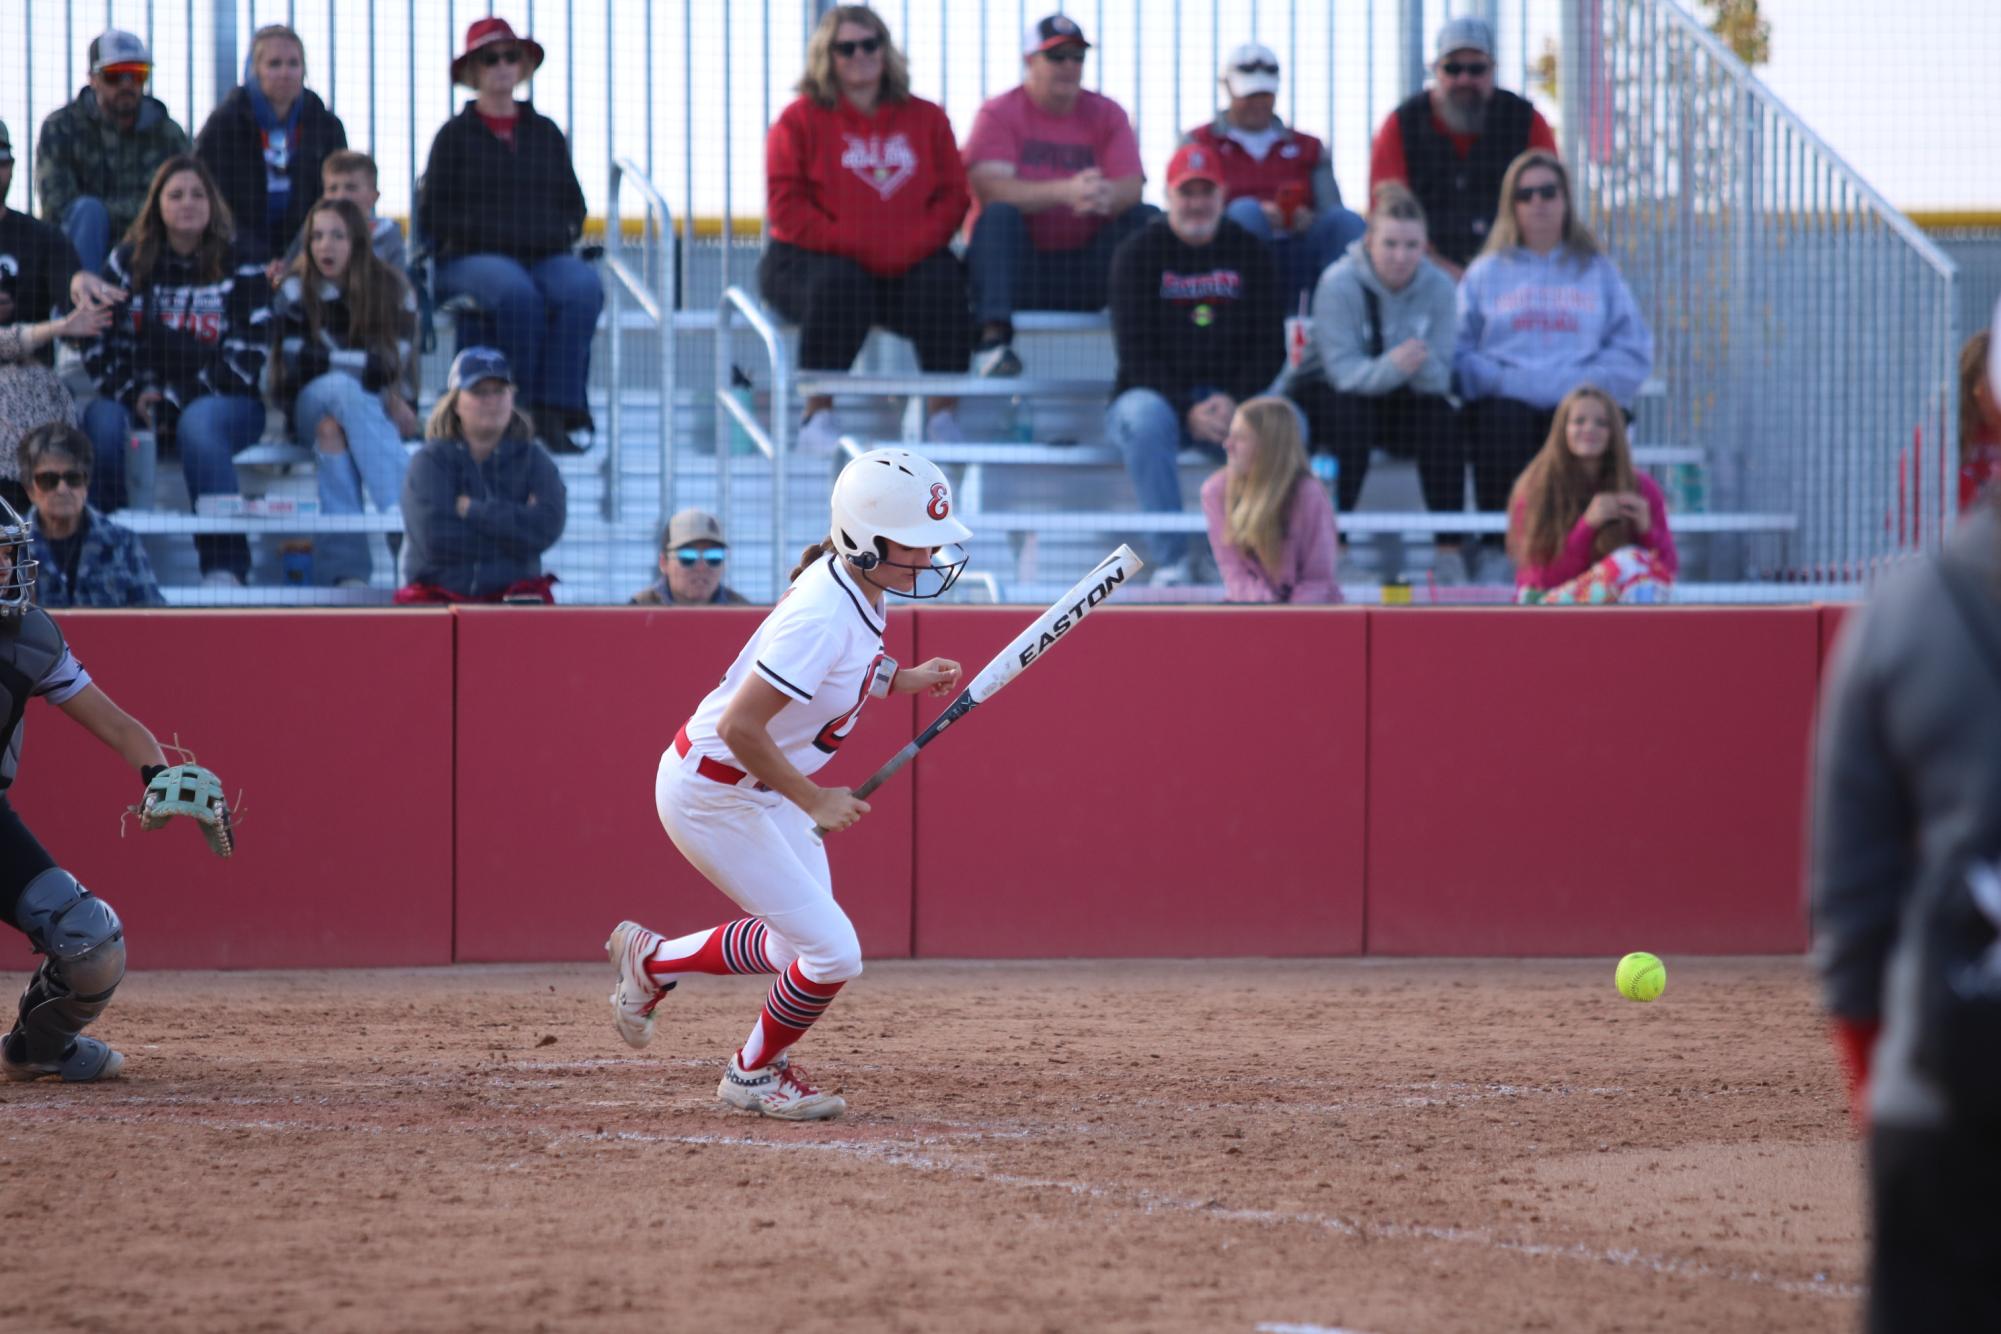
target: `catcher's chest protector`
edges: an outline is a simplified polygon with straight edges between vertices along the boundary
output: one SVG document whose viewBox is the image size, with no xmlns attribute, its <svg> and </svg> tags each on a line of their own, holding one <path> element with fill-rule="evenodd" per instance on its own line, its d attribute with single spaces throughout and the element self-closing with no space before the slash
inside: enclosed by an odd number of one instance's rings
<svg viewBox="0 0 2001 1334">
<path fill-rule="evenodd" d="M 0 620 L 0 708 L 5 708 L 4 735 L 0 735 L 0 792 L 11 786 L 18 768 L 21 750 L 23 717 L 28 700 L 34 695 L 49 693 L 74 683 L 83 673 L 50 616 L 40 607 L 30 607 L 19 617 Z"/>
</svg>

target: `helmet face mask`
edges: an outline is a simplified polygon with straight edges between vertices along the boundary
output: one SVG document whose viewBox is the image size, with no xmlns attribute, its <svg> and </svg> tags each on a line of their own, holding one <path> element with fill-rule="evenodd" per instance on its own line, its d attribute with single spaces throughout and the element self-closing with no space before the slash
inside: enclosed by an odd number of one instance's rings
<svg viewBox="0 0 2001 1334">
<path fill-rule="evenodd" d="M 4 497 L 0 497 L 0 557 L 4 557 L 8 569 L 0 577 L 0 619 L 18 619 L 33 603 L 38 563 L 32 553 L 32 542 L 27 523 Z"/>
<path fill-rule="evenodd" d="M 950 588 L 967 562 L 963 544 L 972 534 L 953 514 L 951 488 L 938 467 L 907 449 L 891 447 L 865 453 L 847 464 L 836 481 L 832 497 L 830 535 L 836 550 L 875 586 L 903 597 L 935 598 Z M 888 561 L 888 544 L 933 552 L 930 562 L 922 565 Z M 912 571 L 908 590 L 868 578 L 869 571 L 884 567 Z"/>
</svg>

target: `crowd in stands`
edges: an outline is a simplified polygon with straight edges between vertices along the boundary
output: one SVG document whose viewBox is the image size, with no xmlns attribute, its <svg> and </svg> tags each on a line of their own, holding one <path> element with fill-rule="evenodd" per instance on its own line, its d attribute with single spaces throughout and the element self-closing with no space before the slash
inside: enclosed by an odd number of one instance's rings
<svg viewBox="0 0 2001 1334">
<path fill-rule="evenodd" d="M 807 77 L 767 141 L 772 246 L 760 274 L 766 300 L 800 327 L 802 367 L 845 368 L 872 325 L 910 336 L 924 370 L 1012 377 L 1025 369 L 1013 345 L 1017 310 L 1108 310 L 1119 364 L 1105 434 L 1121 451 L 1142 510 L 1166 514 L 1182 509 L 1178 458 L 1191 447 L 1231 461 L 1213 488 L 1209 547 L 1230 591 L 1314 588 L 1288 568 L 1250 581 L 1244 561 L 1278 557 L 1284 546 L 1259 524 L 1256 546 L 1228 548 L 1252 512 L 1289 519 L 1291 506 L 1241 496 L 1243 474 L 1226 444 L 1242 404 L 1275 393 L 1294 404 L 1305 446 L 1337 458 L 1339 509 L 1356 506 L 1374 448 L 1416 458 L 1428 508 L 1447 514 L 1465 510 L 1469 467 L 1475 508 L 1500 513 L 1529 460 L 1560 445 L 1555 409 L 1575 389 L 1598 386 L 1628 415 L 1651 368 L 1652 337 L 1621 277 L 1574 214 L 1570 185 L 1548 125 L 1523 98 L 1495 87 L 1494 32 L 1478 18 L 1452 19 L 1438 33 L 1433 86 L 1396 107 L 1376 133 L 1367 221 L 1344 206 L 1322 143 L 1273 114 L 1282 73 L 1276 53 L 1254 41 L 1233 48 L 1218 77 L 1225 104 L 1212 122 L 1189 129 L 1165 172 L 1166 214 L 1139 201 L 1146 175 L 1126 111 L 1082 85 L 1092 47 L 1075 18 L 1052 14 L 1024 33 L 1022 83 L 986 102 L 957 152 L 942 111 L 910 93 L 905 63 L 880 15 L 861 5 L 827 10 L 809 45 Z M 1440 533 L 1433 575 L 1444 582 L 1515 580 L 1525 600 L 1541 595 L 1507 545 Z M 1161 532 L 1149 542 L 1156 584 L 1198 579 L 1200 542 Z M 841 434 L 832 399 L 806 403 L 800 446 L 830 452 Z M 931 402 L 927 438 L 962 440 L 950 400 Z M 1297 313 L 1305 346 L 1288 358 L 1287 317 Z M 973 346 L 967 366 L 962 313 L 970 302 Z"/>
<path fill-rule="evenodd" d="M 1083 85 L 1093 48 L 1075 18 L 1056 13 L 1026 29 L 1020 84 L 986 101 L 961 144 L 943 108 L 914 94 L 907 64 L 879 12 L 832 6 L 810 38 L 796 97 L 768 129 L 768 243 L 757 274 L 764 300 L 798 329 L 802 370 L 846 371 L 874 326 L 906 336 L 926 373 L 1017 377 L 1016 312 L 1108 309 L 1119 369 L 1105 424 L 1145 512 L 1181 510 L 1180 458 L 1194 448 L 1223 464 L 1202 490 L 1210 553 L 1231 599 L 1316 602 L 1334 597 L 1339 512 L 1358 506 L 1374 449 L 1415 460 L 1427 508 L 1441 515 L 1475 509 L 1509 516 L 1505 544 L 1441 530 L 1432 569 L 1439 582 L 1511 580 L 1525 602 L 1657 596 L 1674 577 L 1676 553 L 1658 488 L 1634 471 L 1626 430 L 1652 362 L 1652 334 L 1623 279 L 1582 222 L 1549 126 L 1525 99 L 1497 87 L 1494 32 L 1479 18 L 1451 19 L 1436 36 L 1431 86 L 1394 108 L 1374 134 L 1366 216 L 1346 208 L 1322 140 L 1276 117 L 1280 59 L 1255 41 L 1233 48 L 1219 73 L 1221 110 L 1185 133 L 1165 171 L 1165 212 L 1140 201 L 1147 175 L 1126 110 Z M 377 170 L 307 83 L 307 51 L 289 27 L 257 30 L 238 86 L 215 108 L 193 143 L 147 90 L 152 57 L 136 36 L 111 29 L 89 44 L 90 85 L 44 122 L 35 152 L 41 221 L 0 210 L 0 489 L 28 504 L 79 572 L 123 561 L 108 514 L 128 505 L 124 460 L 140 435 L 179 459 L 191 501 L 237 490 L 233 457 L 266 434 L 267 404 L 316 458 L 322 512 L 336 516 L 402 505 L 404 601 L 550 598 L 542 556 L 564 528 L 564 490 L 551 456 L 593 430 L 585 383 L 604 289 L 581 244 L 586 204 L 562 130 L 522 95 L 546 56 L 542 45 L 493 16 L 472 22 L 449 73 L 471 96 L 433 139 L 407 241 L 395 220 L 376 217 Z M 665 605 L 734 600 L 721 575 L 728 548 L 713 517 L 683 512 L 664 527 L 659 583 L 634 600 Z M 418 449 L 416 347 L 425 296 L 462 305 L 458 356 Z M 1990 392 L 1966 389 L 1966 477 L 2001 473 L 2001 430 Z M 323 583 L 368 583 L 371 559 L 361 535 L 319 534 L 316 576 Z M 1190 582 L 1204 572 L 1201 541 L 1161 532 L 1149 544 L 1157 582 Z M 204 580 L 234 587 L 250 575 L 242 536 L 196 537 Z M 842 433 L 832 397 L 805 400 L 795 448 L 831 455 Z M 55 342 L 76 344 L 96 392 L 78 411 L 52 367 Z M 953 396 L 926 403 L 927 439 L 963 442 Z M 31 475 L 25 444 L 49 421 L 83 430 L 43 444 Z M 1306 461 L 1311 452 L 1336 462 L 1333 504 Z M 0 201 L 11 178 L 12 144 L 0 126 Z"/>
</svg>

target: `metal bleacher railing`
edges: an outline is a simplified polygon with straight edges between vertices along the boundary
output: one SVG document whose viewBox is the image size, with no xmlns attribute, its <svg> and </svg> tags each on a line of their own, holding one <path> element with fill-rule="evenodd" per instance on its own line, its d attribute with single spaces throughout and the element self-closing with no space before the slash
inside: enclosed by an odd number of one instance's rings
<svg viewBox="0 0 2001 1334">
<path fill-rule="evenodd" d="M 1958 268 L 1950 257 L 1837 156 L 1692 15 L 1669 0 L 1603 0 L 1566 10 L 1564 81 L 1564 144 L 1590 217 L 1654 327 L 1664 396 L 1642 408 L 1641 429 L 1650 440 L 1703 448 L 1707 505 L 1796 515 L 1797 528 L 1785 537 L 1739 534 L 1732 553 L 1712 553 L 1746 578 L 1847 589 L 1914 544 L 1935 545 L 1952 523 L 1957 425 L 1956 359 L 1961 323 Z"/>
</svg>

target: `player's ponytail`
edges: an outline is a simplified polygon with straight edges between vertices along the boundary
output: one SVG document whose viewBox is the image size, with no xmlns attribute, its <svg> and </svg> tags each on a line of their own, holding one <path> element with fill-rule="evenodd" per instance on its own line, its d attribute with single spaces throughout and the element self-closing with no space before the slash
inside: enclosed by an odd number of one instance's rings
<svg viewBox="0 0 2001 1334">
<path fill-rule="evenodd" d="M 788 584 L 792 583 L 812 564 L 836 550 L 831 535 L 805 548 L 798 564 L 789 575 L 787 580 Z"/>
</svg>

